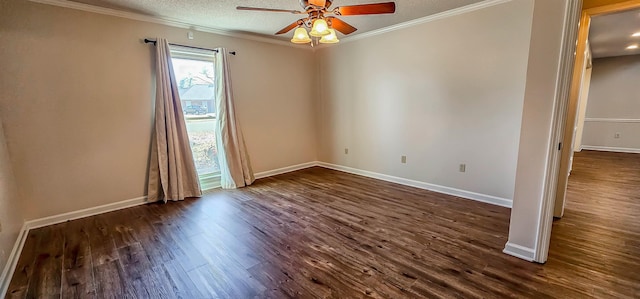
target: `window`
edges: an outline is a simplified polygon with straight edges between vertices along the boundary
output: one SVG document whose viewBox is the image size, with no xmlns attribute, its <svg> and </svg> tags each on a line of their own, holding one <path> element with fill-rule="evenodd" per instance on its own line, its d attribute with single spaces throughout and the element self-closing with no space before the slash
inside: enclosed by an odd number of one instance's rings
<svg viewBox="0 0 640 299">
<path fill-rule="evenodd" d="M 195 164 L 200 180 L 202 189 L 206 190 L 220 186 L 219 178 L 220 172 L 216 142 L 215 122 L 216 120 L 214 58 L 212 51 L 208 51 L 172 46 L 171 54 L 172 60 L 188 134 Z"/>
</svg>

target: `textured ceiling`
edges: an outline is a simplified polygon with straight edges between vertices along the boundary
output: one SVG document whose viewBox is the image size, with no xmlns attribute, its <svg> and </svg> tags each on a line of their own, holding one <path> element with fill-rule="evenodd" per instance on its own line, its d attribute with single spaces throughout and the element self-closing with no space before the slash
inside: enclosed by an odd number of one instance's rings
<svg viewBox="0 0 640 299">
<path fill-rule="evenodd" d="M 636 37 L 631 36 L 633 33 L 640 32 L 640 9 L 623 12 L 598 16 L 592 18 L 589 36 L 589 40 L 594 58 L 610 57 L 614 56 L 633 55 L 640 54 L 640 41 L 640 36 Z M 639 48 L 634 50 L 627 50 L 626 47 L 633 44 L 638 45 Z"/>
<path fill-rule="evenodd" d="M 278 37 L 273 34 L 302 16 L 286 13 L 243 11 L 236 11 L 235 6 L 246 6 L 298 10 L 302 10 L 298 0 L 71 0 L 76 2 L 158 17 L 168 18 L 184 22 L 189 24 L 232 31 L 258 34 L 284 39 L 291 39 L 292 32 Z M 345 16 L 339 17 L 359 29 L 351 36 L 445 11 L 475 3 L 482 2 L 482 0 L 396 0 L 396 13 L 388 15 L 364 16 Z M 332 7 L 391 1 L 393 0 L 334 0 Z"/>
</svg>

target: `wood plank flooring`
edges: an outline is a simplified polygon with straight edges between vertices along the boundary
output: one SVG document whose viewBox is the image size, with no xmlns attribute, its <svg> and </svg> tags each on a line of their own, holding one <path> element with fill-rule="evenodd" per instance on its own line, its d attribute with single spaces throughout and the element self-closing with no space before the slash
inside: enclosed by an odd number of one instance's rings
<svg viewBox="0 0 640 299">
<path fill-rule="evenodd" d="M 586 151 L 575 154 L 573 169 L 569 179 L 564 217 L 554 222 L 548 265 L 566 268 L 566 275 L 557 278 L 566 280 L 569 287 L 598 298 L 640 298 L 640 154 Z"/>
<path fill-rule="evenodd" d="M 615 156 L 613 162 L 597 153 L 578 154 L 570 183 L 566 217 L 555 223 L 549 263 L 542 265 L 527 262 L 501 253 L 507 238 L 510 213 L 508 209 L 321 168 L 313 168 L 260 180 L 247 189 L 216 191 L 201 198 L 166 204 L 150 204 L 68 222 L 30 231 L 6 298 L 439 298 L 532 298 L 639 297 L 640 244 L 638 155 Z M 625 180 L 620 190 L 613 187 L 599 187 L 601 176 Z"/>
</svg>

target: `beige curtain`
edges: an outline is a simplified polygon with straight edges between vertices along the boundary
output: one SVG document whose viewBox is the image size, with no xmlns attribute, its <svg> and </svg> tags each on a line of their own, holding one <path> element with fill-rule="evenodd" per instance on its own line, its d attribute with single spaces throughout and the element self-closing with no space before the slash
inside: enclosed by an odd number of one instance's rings
<svg viewBox="0 0 640 299">
<path fill-rule="evenodd" d="M 221 171 L 221 184 L 223 188 L 237 188 L 246 186 L 252 184 L 255 180 L 253 172 L 251 168 L 249 157 L 236 113 L 231 85 L 231 79 L 228 60 L 228 51 L 224 48 L 218 48 L 215 61 L 216 87 L 216 104 L 217 112 L 216 125 L 218 154 Z"/>
<path fill-rule="evenodd" d="M 156 45 L 156 88 L 155 123 L 152 138 L 151 160 L 149 168 L 148 201 L 169 200 L 182 200 L 188 197 L 198 197 L 202 195 L 188 137 L 174 72 L 171 60 L 169 44 L 166 39 L 158 38 Z"/>
</svg>

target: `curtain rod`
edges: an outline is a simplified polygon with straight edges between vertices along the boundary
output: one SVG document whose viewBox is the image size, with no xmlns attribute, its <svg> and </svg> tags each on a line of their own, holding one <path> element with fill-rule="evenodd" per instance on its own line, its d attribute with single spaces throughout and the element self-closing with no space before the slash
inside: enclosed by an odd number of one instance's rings
<svg viewBox="0 0 640 299">
<path fill-rule="evenodd" d="M 217 53 L 218 53 L 218 51 L 217 49 L 213 49 L 198 47 L 183 45 L 170 43 L 170 45 L 178 46 L 183 47 L 195 49 L 213 51 Z M 146 43 L 153 43 L 155 46 L 156 44 L 156 40 L 153 40 L 145 38 L 144 41 Z M 233 55 L 237 55 L 235 51 L 230 51 L 229 54 Z"/>
</svg>

